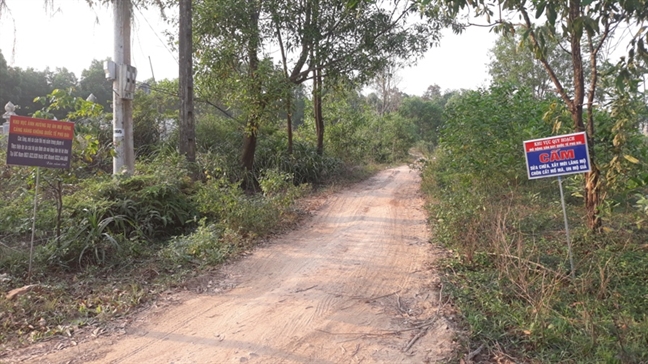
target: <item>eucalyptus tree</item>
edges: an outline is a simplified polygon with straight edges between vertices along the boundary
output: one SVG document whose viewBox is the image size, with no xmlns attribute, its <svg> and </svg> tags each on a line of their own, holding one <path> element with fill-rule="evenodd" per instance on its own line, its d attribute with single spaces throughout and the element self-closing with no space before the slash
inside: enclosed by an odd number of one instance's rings
<svg viewBox="0 0 648 364">
<path fill-rule="evenodd" d="M 440 9 L 449 15 L 458 15 L 461 10 L 470 9 L 472 13 L 486 18 L 488 25 L 498 32 L 512 34 L 521 29 L 523 43 L 530 49 L 541 64 L 555 87 L 555 91 L 570 114 L 574 131 L 586 131 L 592 170 L 585 175 L 584 192 L 584 200 L 587 213 L 587 223 L 590 229 L 598 231 L 602 225 L 599 210 L 602 200 L 600 169 L 594 154 L 595 140 L 594 108 L 600 70 L 598 56 L 606 44 L 618 34 L 622 24 L 632 24 L 638 30 L 631 35 L 630 50 L 622 75 L 629 75 L 629 70 L 636 68 L 636 62 L 639 57 L 646 59 L 647 54 L 645 45 L 648 41 L 645 22 L 648 18 L 648 7 L 644 1 L 624 0 L 577 0 L 561 1 L 539 0 L 498 0 L 494 1 L 478 0 L 421 0 L 421 5 Z M 569 90 L 558 75 L 548 56 L 551 44 L 564 44 L 569 55 L 571 66 L 570 74 L 573 90 Z"/>
<path fill-rule="evenodd" d="M 536 98 L 540 99 L 552 94 L 555 86 L 541 62 L 537 59 L 532 51 L 522 43 L 522 33 L 500 35 L 490 53 L 491 59 L 488 65 L 488 71 L 494 83 L 507 83 L 522 87 L 528 87 Z M 571 91 L 573 87 L 570 72 L 571 58 L 568 52 L 562 48 L 554 41 L 550 41 L 546 47 L 546 57 L 548 62 L 565 89 Z"/>
<path fill-rule="evenodd" d="M 394 66 L 389 65 L 382 70 L 378 72 L 370 82 L 370 86 L 376 91 L 379 101 L 376 105 L 376 110 L 379 115 L 382 116 L 387 113 L 393 112 L 399 109 L 403 96 L 398 88 L 398 86 L 402 80 Z"/>
</svg>

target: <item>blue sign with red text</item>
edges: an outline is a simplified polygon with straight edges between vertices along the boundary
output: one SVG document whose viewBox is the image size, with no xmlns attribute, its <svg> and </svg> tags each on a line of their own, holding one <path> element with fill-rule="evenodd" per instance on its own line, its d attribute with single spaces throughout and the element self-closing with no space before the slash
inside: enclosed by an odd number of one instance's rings
<svg viewBox="0 0 648 364">
<path fill-rule="evenodd" d="M 576 133 L 526 141 L 524 141 L 528 178 L 533 179 L 589 172 L 591 170 L 588 150 L 586 132 Z"/>
</svg>

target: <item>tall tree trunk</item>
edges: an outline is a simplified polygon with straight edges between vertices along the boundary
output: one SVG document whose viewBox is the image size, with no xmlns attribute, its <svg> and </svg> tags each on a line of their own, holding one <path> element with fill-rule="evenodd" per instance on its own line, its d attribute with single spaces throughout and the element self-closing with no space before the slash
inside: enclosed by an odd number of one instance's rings
<svg viewBox="0 0 648 364">
<path fill-rule="evenodd" d="M 321 70 L 316 68 L 313 72 L 314 73 L 313 82 L 313 98 L 314 116 L 316 129 L 317 143 L 317 151 L 318 155 L 322 155 L 323 153 L 324 123 L 322 111 L 322 79 Z"/>
<path fill-rule="evenodd" d="M 287 90 L 286 95 L 286 122 L 288 141 L 288 146 L 287 151 L 290 156 L 293 152 L 293 140 L 292 117 L 292 97 L 291 90 Z M 287 62 L 287 58 L 279 24 L 278 17 L 274 14 L 275 18 L 276 30 L 277 37 L 281 53 L 284 76 L 286 81 L 290 82 L 290 77 L 288 73 Z"/>
<path fill-rule="evenodd" d="M 596 165 L 594 155 L 594 129 L 592 120 L 588 120 L 588 126 L 586 129 L 583 120 L 583 106 L 585 94 L 584 74 L 581 44 L 581 37 L 583 36 L 573 29 L 570 41 L 572 57 L 574 77 L 574 99 L 569 107 L 574 125 L 574 129 L 578 132 L 586 131 L 587 135 L 590 160 L 591 171 L 585 174 L 585 203 L 587 222 L 588 227 L 592 230 L 596 231 L 600 230 L 602 223 L 598 210 L 600 203 L 600 172 Z M 570 0 L 569 5 L 569 20 L 572 25 L 580 16 L 581 0 Z M 591 81 L 596 83 L 596 78 Z M 593 64 L 595 67 L 595 60 Z"/>
<path fill-rule="evenodd" d="M 250 91 L 254 98 L 252 105 L 251 111 L 248 115 L 244 136 L 242 160 L 242 164 L 245 174 L 242 187 L 249 192 L 257 192 L 259 188 L 258 182 L 254 175 L 254 161 L 257 142 L 257 136 L 259 124 L 259 120 L 264 104 L 261 93 L 262 89 L 257 73 L 259 65 L 258 53 L 259 43 L 259 31 L 258 27 L 259 17 L 259 11 L 255 4 L 255 0 L 250 0 L 247 5 L 250 7 L 250 21 L 253 31 L 248 44 L 247 54 L 249 64 L 248 71 L 248 75 L 250 82 Z"/>
<path fill-rule="evenodd" d="M 248 132 L 246 129 L 243 145 L 242 163 L 244 171 L 244 176 L 242 188 L 246 191 L 251 192 L 255 192 L 259 190 L 257 181 L 254 175 L 254 159 L 257 141 L 257 135 L 256 131 L 252 131 Z M 248 120 L 248 127 L 252 126 L 257 124 L 252 120 Z"/>
<path fill-rule="evenodd" d="M 287 94 L 286 103 L 286 122 L 288 141 L 288 146 L 287 150 L 289 155 L 293 155 L 293 139 L 292 116 L 292 95 L 289 90 Z"/>
<path fill-rule="evenodd" d="M 192 49 L 192 0 L 180 0 L 179 9 L 179 88 L 181 103 L 180 110 L 179 151 L 190 162 L 195 162 L 196 158 L 196 139 L 194 115 L 193 74 Z"/>
</svg>

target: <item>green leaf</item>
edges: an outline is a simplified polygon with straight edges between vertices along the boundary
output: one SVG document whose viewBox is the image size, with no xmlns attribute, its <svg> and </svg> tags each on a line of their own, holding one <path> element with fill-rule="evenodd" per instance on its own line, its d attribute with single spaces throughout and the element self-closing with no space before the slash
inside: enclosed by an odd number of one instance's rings
<svg viewBox="0 0 648 364">
<path fill-rule="evenodd" d="M 547 7 L 547 18 L 550 25 L 554 26 L 557 18 L 557 13 L 555 7 L 552 5 L 551 5 Z"/>
<path fill-rule="evenodd" d="M 537 9 L 536 8 L 536 13 L 535 15 L 536 19 L 540 18 L 544 11 L 546 6 L 546 2 L 543 1 L 539 3 Z"/>
</svg>

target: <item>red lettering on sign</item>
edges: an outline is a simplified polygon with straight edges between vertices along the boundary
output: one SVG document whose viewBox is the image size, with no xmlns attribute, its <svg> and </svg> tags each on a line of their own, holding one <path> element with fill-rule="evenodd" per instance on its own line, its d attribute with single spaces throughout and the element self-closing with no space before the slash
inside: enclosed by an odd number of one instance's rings
<svg viewBox="0 0 648 364">
<path fill-rule="evenodd" d="M 557 149 L 552 151 L 549 153 L 543 153 L 539 155 L 539 160 L 541 163 L 545 163 L 565 160 L 570 159 L 575 159 L 575 154 L 574 150 L 563 150 Z"/>
</svg>

